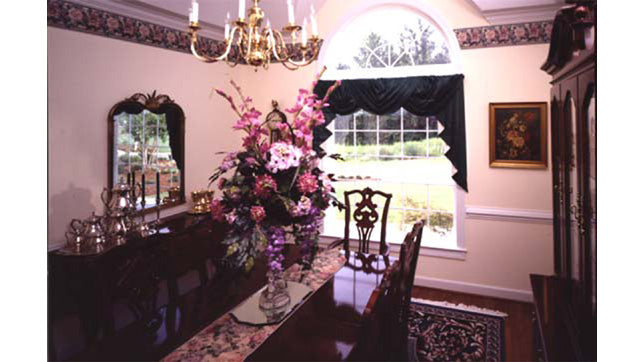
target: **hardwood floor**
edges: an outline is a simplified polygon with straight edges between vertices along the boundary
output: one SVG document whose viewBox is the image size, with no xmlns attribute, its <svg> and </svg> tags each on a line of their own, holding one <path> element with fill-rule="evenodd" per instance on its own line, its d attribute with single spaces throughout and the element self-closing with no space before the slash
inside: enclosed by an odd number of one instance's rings
<svg viewBox="0 0 644 362">
<path fill-rule="evenodd" d="M 503 312 L 509 314 L 505 322 L 505 339 L 506 359 L 509 361 L 530 361 L 534 360 L 533 351 L 533 332 L 531 318 L 532 304 L 496 298 L 462 293 L 429 288 L 421 287 L 413 287 L 412 296 L 416 298 L 429 299 L 435 301 L 444 301 L 457 304 L 461 303 L 467 305 L 471 305 Z"/>
</svg>

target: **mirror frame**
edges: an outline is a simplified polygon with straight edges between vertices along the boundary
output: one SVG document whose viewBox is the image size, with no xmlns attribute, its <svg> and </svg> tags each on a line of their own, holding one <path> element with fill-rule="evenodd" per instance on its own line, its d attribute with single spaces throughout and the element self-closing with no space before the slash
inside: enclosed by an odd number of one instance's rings
<svg viewBox="0 0 644 362">
<path fill-rule="evenodd" d="M 173 157 L 182 167 L 180 170 L 180 200 L 176 202 L 161 204 L 160 209 L 162 210 L 186 203 L 185 180 L 185 114 L 180 106 L 173 101 L 168 95 L 162 94 L 157 95 L 156 90 L 151 94 L 137 93 L 115 104 L 110 110 L 107 117 L 108 125 L 108 141 L 107 145 L 108 161 L 107 165 L 108 169 L 108 189 L 112 191 L 113 185 L 113 165 L 114 159 L 113 155 L 114 139 L 114 117 L 123 112 L 130 114 L 138 114 L 146 110 L 156 114 L 165 114 L 167 110 L 172 110 L 176 111 L 178 115 L 179 129 L 178 128 L 180 142 L 183 153 L 177 157 Z M 137 210 L 138 213 L 146 214 L 155 211 L 155 208 L 150 207 L 142 210 Z M 129 112 L 133 111 L 137 113 Z"/>
</svg>

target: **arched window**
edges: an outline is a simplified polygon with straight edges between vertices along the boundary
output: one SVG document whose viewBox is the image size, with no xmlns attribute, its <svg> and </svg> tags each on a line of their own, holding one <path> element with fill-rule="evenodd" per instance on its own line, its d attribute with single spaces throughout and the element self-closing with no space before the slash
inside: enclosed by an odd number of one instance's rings
<svg viewBox="0 0 644 362">
<path fill-rule="evenodd" d="M 388 243 L 400 243 L 414 222 L 424 218 L 427 226 L 423 236 L 423 246 L 462 251 L 464 247 L 462 227 L 464 215 L 464 194 L 452 179 L 453 165 L 444 155 L 449 148 L 439 136 L 443 129 L 440 119 L 433 117 L 420 117 L 402 108 L 391 114 L 377 115 L 361 110 L 349 115 L 337 116 L 327 128 L 334 134 L 323 144 L 327 152 L 342 154 L 344 161 L 327 160 L 324 166 L 327 171 L 335 174 L 339 181 L 335 186 L 337 194 L 341 199 L 344 191 L 369 187 L 393 194 L 388 220 L 387 239 Z M 438 26 L 438 22 L 423 11 L 406 6 L 387 4 L 356 12 L 357 16 L 351 18 L 338 28 L 321 57 L 322 62 L 327 68 L 323 80 L 348 79 L 393 78 L 432 75 L 445 75 L 461 73 L 459 49 L 453 31 Z M 325 221 L 325 235 L 340 236 L 344 226 L 343 212 L 330 211 Z"/>
<path fill-rule="evenodd" d="M 322 60 L 327 69 L 323 79 L 344 79 L 398 77 L 426 75 L 440 75 L 460 73 L 460 48 L 452 30 L 441 28 L 438 22 L 418 9 L 397 5 L 382 5 L 365 11 L 348 21 L 336 31 L 328 47 L 323 49 Z"/>
</svg>

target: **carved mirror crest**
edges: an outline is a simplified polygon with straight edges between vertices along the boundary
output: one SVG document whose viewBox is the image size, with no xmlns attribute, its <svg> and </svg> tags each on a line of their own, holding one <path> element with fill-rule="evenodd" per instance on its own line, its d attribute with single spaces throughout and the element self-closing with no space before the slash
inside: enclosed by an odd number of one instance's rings
<svg viewBox="0 0 644 362">
<path fill-rule="evenodd" d="M 167 95 L 157 94 L 155 90 L 152 94 L 137 93 L 113 106 L 108 115 L 108 188 L 112 189 L 115 184 L 129 182 L 144 183 L 145 197 L 144 202 L 146 210 L 156 206 L 158 200 L 162 208 L 174 206 L 185 202 L 185 172 L 184 153 L 185 116 L 183 110 Z M 138 198 L 137 207 L 141 209 L 141 197 Z"/>
</svg>

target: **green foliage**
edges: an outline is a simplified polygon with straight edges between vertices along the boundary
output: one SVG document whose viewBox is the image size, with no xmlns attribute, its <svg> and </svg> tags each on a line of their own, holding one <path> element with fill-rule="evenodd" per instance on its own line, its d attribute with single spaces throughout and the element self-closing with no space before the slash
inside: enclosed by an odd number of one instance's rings
<svg viewBox="0 0 644 362">
<path fill-rule="evenodd" d="M 445 234 L 449 232 L 453 227 L 453 214 L 445 212 L 430 213 L 430 226 L 431 230 L 440 234 Z"/>
<path fill-rule="evenodd" d="M 426 150 L 429 149 L 429 156 L 434 156 L 438 157 L 443 155 L 443 149 L 444 141 L 437 137 L 427 139 L 418 141 L 409 141 L 403 142 L 403 155 L 401 155 L 401 142 L 396 142 L 392 144 L 380 144 L 380 156 L 411 156 L 426 157 Z M 356 145 L 355 148 L 351 145 L 335 145 L 337 152 L 343 155 L 352 154 L 354 153 L 360 155 L 378 155 L 378 146 L 375 144 L 369 144 L 367 145 Z M 384 158 L 385 161 L 390 159 Z"/>
</svg>

